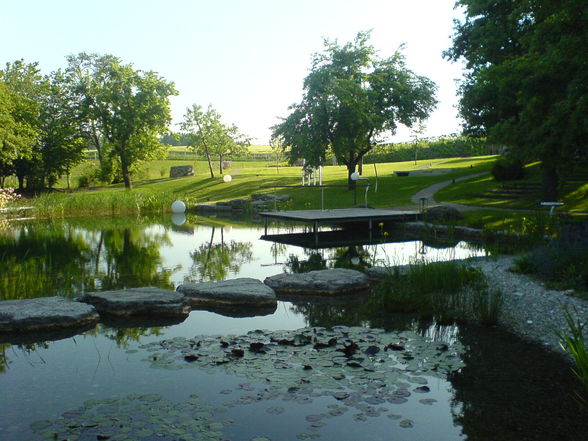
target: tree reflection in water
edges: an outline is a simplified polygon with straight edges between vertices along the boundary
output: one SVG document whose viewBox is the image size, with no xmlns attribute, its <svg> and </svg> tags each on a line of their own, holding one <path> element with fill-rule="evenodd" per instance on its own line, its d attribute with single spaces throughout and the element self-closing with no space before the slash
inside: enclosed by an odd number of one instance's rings
<svg viewBox="0 0 588 441">
<path fill-rule="evenodd" d="M 211 227 L 211 234 L 209 242 L 201 245 L 194 251 L 189 254 L 193 263 L 186 281 L 194 282 L 217 281 L 225 280 L 229 274 L 237 274 L 243 264 L 250 262 L 253 259 L 252 242 L 239 242 L 232 240 L 226 244 L 224 240 L 224 228 L 220 227 L 220 243 L 214 243 L 216 227 Z"/>
<path fill-rule="evenodd" d="M 69 297 L 75 297 L 86 291 L 149 286 L 172 289 L 174 285 L 170 280 L 172 271 L 163 267 L 160 248 L 171 243 L 167 233 L 153 233 L 146 229 L 150 225 L 138 223 L 131 228 L 102 222 L 99 227 L 84 224 L 80 227 L 68 222 L 37 222 L 18 224 L 13 230 L 4 230 L 0 236 L 0 264 L 3 270 L 0 276 L 0 300 L 21 299 L 59 295 Z"/>
</svg>

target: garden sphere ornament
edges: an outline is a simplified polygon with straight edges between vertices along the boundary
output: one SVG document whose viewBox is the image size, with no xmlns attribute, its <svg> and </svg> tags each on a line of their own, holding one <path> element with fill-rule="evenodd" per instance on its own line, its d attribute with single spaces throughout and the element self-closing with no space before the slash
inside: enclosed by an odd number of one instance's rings
<svg viewBox="0 0 588 441">
<path fill-rule="evenodd" d="M 177 214 L 181 214 L 185 212 L 186 210 L 186 206 L 184 202 L 179 200 L 177 200 L 172 203 L 171 207 L 172 213 Z"/>
<path fill-rule="evenodd" d="M 223 181 L 226 183 L 228 183 L 232 181 L 232 176 L 230 175 L 226 175 L 223 177 Z"/>
</svg>

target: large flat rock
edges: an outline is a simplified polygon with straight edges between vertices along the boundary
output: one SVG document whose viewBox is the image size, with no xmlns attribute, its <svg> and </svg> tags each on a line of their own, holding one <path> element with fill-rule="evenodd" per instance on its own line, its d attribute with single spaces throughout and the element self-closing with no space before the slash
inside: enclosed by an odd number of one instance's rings
<svg viewBox="0 0 588 441">
<path fill-rule="evenodd" d="M 338 268 L 324 270 L 312 271 L 305 273 L 290 274 L 284 273 L 269 277 L 265 279 L 264 283 L 276 291 L 276 293 L 290 293 L 314 295 L 334 295 L 347 294 L 362 291 L 369 287 L 369 278 L 364 274 L 355 270 Z"/>
<path fill-rule="evenodd" d="M 93 306 L 79 303 L 63 297 L 56 296 L 31 299 L 0 301 L 0 332 L 10 333 L 15 332 L 21 332 L 52 331 L 67 328 L 82 328 L 95 323 L 99 321 L 99 315 Z"/>
<path fill-rule="evenodd" d="M 277 303 L 276 296 L 274 290 L 257 279 L 249 278 L 239 278 L 217 282 L 187 283 L 180 285 L 177 289 L 178 292 L 183 294 L 191 305 L 195 307 L 210 306 L 228 306 L 259 307 L 274 307 Z"/>
<path fill-rule="evenodd" d="M 93 305 L 97 309 L 100 314 L 105 314 L 124 317 L 129 316 L 154 315 L 158 317 L 170 317 L 187 316 L 191 309 L 181 294 L 175 291 L 162 289 L 153 287 L 141 287 L 128 289 L 97 292 L 90 292 L 79 298 L 79 301 Z"/>
</svg>

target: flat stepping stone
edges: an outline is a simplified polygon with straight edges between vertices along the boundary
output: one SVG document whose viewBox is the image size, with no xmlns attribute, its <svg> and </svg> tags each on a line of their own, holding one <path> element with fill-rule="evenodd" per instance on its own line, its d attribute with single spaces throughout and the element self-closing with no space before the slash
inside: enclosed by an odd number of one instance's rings
<svg viewBox="0 0 588 441">
<path fill-rule="evenodd" d="M 238 278 L 217 282 L 185 283 L 177 288 L 178 293 L 181 293 L 193 307 L 224 307 L 241 306 L 251 308 L 274 307 L 278 304 L 274 290 L 257 279 L 249 278 Z"/>
<path fill-rule="evenodd" d="M 269 277 L 264 280 L 265 284 L 272 288 L 278 293 L 291 293 L 315 295 L 333 295 L 346 294 L 366 290 L 369 286 L 369 277 L 359 271 L 348 269 L 338 268 L 324 270 L 312 271 L 305 273 L 292 274 L 284 273 Z"/>
<path fill-rule="evenodd" d="M 99 319 L 99 314 L 93 306 L 77 302 L 63 297 L 56 296 L 31 299 L 0 301 L 0 333 L 21 332 L 52 331 L 67 328 L 80 328 L 97 323 Z"/>
<path fill-rule="evenodd" d="M 187 316 L 191 309 L 181 294 L 175 291 L 162 289 L 153 287 L 141 287 L 128 289 L 97 292 L 90 292 L 79 298 L 79 301 L 93 305 L 97 309 L 100 314 L 106 314 L 123 317 L 137 315 L 155 315 L 159 317 L 170 317 Z"/>
</svg>

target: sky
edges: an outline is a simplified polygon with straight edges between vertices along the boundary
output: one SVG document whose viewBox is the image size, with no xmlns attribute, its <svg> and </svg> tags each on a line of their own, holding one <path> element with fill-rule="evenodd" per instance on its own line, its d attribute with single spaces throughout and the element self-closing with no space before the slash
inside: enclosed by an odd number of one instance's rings
<svg viewBox="0 0 588 441">
<path fill-rule="evenodd" d="M 358 32 L 371 30 L 371 43 L 383 59 L 389 57 L 402 45 L 408 68 L 433 80 L 437 85 L 438 107 L 427 121 L 424 136 L 441 136 L 459 132 L 461 123 L 457 115 L 456 80 L 463 76 L 462 65 L 444 60 L 441 52 L 450 47 L 454 20 L 462 14 L 453 8 L 455 0 L 94 0 L 0 0 L 2 23 L 0 27 L 0 66 L 18 59 L 38 63 L 43 73 L 66 67 L 66 55 L 82 52 L 114 55 L 138 69 L 154 71 L 176 85 L 179 95 L 171 99 L 174 124 L 180 123 L 187 108 L 195 103 L 205 107 L 211 105 L 220 112 L 226 124 L 236 124 L 243 133 L 253 138 L 253 144 L 268 144 L 271 131 L 270 127 L 288 115 L 288 106 L 301 100 L 303 80 L 309 72 L 312 54 L 322 51 L 324 39 L 336 40 L 341 44 L 352 41 Z M 406 128 L 400 128 L 391 141 L 398 142 L 411 140 L 414 134 Z"/>
</svg>

